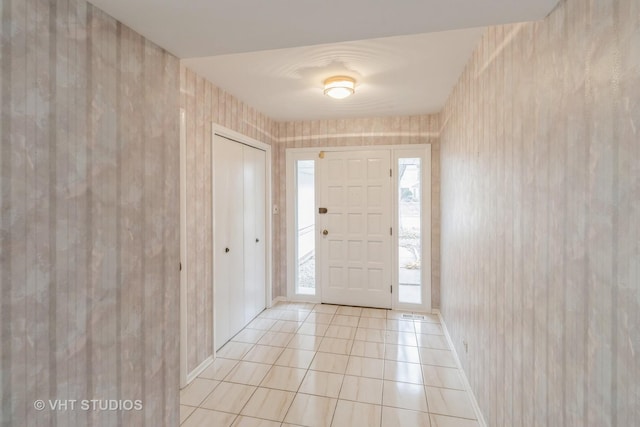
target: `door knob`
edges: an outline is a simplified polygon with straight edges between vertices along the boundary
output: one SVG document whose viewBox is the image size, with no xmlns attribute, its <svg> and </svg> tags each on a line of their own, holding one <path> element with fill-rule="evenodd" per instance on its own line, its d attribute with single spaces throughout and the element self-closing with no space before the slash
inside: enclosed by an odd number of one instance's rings
<svg viewBox="0 0 640 427">
<path fill-rule="evenodd" d="M 257 237 L 255 240 L 256 243 L 259 243 L 259 239 Z"/>
<path fill-rule="evenodd" d="M 327 231 L 326 229 L 322 231 L 322 233 L 324 236 L 328 235 L 328 229 Z"/>
<path fill-rule="evenodd" d="M 228 248 L 229 247 L 225 248 L 225 253 L 227 253 L 231 250 Z"/>
</svg>

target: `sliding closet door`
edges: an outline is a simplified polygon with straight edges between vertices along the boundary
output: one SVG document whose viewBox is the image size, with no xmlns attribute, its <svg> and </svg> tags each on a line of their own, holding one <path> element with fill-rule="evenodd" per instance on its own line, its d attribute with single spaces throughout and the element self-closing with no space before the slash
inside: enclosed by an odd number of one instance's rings
<svg viewBox="0 0 640 427">
<path fill-rule="evenodd" d="M 264 309 L 266 304 L 265 287 L 265 261 L 266 257 L 265 248 L 265 209 L 266 155 L 264 151 L 244 145 L 244 241 L 245 259 L 244 272 L 245 294 L 245 323 L 249 322 Z"/>
<path fill-rule="evenodd" d="M 267 257 L 266 248 L 266 220 L 267 216 L 266 207 L 266 190 L 267 186 L 266 153 L 261 150 L 256 150 L 255 156 L 257 163 L 258 178 L 255 184 L 256 214 L 256 237 L 259 241 L 256 244 L 256 255 L 254 259 L 256 280 L 254 283 L 255 294 L 257 297 L 254 302 L 254 317 L 266 308 L 267 297 L 266 292 L 266 261 Z"/>
<path fill-rule="evenodd" d="M 214 320 L 216 350 L 226 343 L 233 335 L 245 325 L 244 306 L 245 293 L 243 276 L 244 268 L 244 223 L 240 219 L 244 210 L 244 162 L 243 145 L 215 134 L 214 141 L 213 163 L 214 179 Z"/>
<path fill-rule="evenodd" d="M 214 139 L 214 238 L 214 323 L 216 351 L 223 345 L 265 308 L 266 302 L 266 248 L 265 244 L 266 216 L 266 152 L 215 134 Z"/>
</svg>

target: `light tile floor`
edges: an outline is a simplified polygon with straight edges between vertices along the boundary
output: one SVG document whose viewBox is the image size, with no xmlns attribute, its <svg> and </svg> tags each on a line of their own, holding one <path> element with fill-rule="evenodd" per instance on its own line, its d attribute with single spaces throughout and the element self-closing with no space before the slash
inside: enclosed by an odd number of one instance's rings
<svg viewBox="0 0 640 427">
<path fill-rule="evenodd" d="M 404 320 L 402 312 L 354 307 L 300 303 L 279 303 L 261 314 L 218 352 L 215 362 L 181 392 L 180 421 L 183 427 L 207 426 L 224 427 L 285 427 L 289 426 L 326 427 L 479 427 L 468 393 L 464 389 L 463 382 L 436 315 L 426 315 L 424 320 Z"/>
</svg>

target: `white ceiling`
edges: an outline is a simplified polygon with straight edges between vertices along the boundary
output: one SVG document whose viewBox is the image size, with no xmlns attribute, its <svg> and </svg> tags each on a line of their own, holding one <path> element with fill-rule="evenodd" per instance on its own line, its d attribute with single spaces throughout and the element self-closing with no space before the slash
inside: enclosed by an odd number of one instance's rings
<svg viewBox="0 0 640 427">
<path fill-rule="evenodd" d="M 537 20 L 547 15 L 559 0 L 314 0 L 89 0 L 92 3 L 143 35 L 181 58 L 198 57 L 376 38 L 487 26 L 504 23 Z"/>
<path fill-rule="evenodd" d="M 293 120 L 435 113 L 441 110 L 480 36 L 483 29 L 472 29 L 407 36 L 401 36 L 378 39 L 200 58 L 182 60 L 185 65 L 250 105 L 277 120 Z M 334 75 L 347 75 L 356 78 L 356 93 L 349 98 L 338 100 L 323 96 L 323 80 Z"/>
<path fill-rule="evenodd" d="M 185 64 L 243 101 L 277 120 L 312 119 L 335 117 L 419 114 L 440 111 L 462 71 L 485 26 L 541 19 L 553 9 L 559 0 L 325 0 L 321 2 L 309 0 L 88 0 L 93 4 L 146 37 L 184 60 Z M 342 101 L 331 100 L 322 95 L 321 80 L 336 74 L 352 75 L 358 81 L 355 95 Z"/>
</svg>

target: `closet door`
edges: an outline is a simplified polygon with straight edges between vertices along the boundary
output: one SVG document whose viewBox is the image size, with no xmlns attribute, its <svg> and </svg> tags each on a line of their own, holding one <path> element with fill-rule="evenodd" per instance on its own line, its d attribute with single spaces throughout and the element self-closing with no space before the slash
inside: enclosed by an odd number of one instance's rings
<svg viewBox="0 0 640 427">
<path fill-rule="evenodd" d="M 266 256 L 265 249 L 265 207 L 266 155 L 264 151 L 252 147 L 244 146 L 244 249 L 245 253 L 244 262 L 245 310 L 245 323 L 249 322 L 265 308 L 265 261 Z"/>
<path fill-rule="evenodd" d="M 256 316 L 266 308 L 266 223 L 267 214 L 266 209 L 266 185 L 267 181 L 266 170 L 266 152 L 257 149 L 255 154 L 257 161 L 257 175 L 258 179 L 255 185 L 255 198 L 257 202 L 256 209 L 256 238 L 260 241 L 256 242 L 255 271 L 255 294 L 256 296 L 254 310 Z"/>
<path fill-rule="evenodd" d="M 244 165 L 243 145 L 215 134 L 214 141 L 213 163 L 214 179 L 214 302 L 215 344 L 217 350 L 245 325 L 244 293 L 244 223 L 241 218 L 244 207 Z"/>
</svg>

